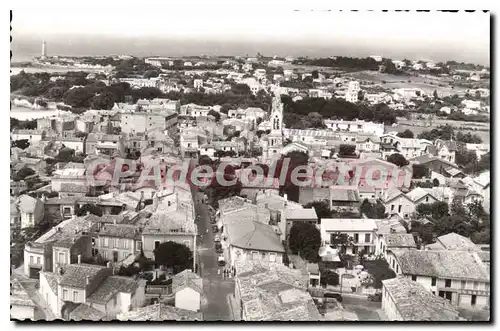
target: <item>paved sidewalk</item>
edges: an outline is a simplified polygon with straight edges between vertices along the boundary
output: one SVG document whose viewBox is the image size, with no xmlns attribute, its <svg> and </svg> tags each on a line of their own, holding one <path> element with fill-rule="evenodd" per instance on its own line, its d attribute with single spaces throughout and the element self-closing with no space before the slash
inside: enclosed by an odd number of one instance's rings
<svg viewBox="0 0 500 331">
<path fill-rule="evenodd" d="M 231 312 L 233 316 L 233 321 L 241 321 L 241 315 L 237 304 L 233 295 L 234 294 L 228 294 L 227 296 L 227 300 L 231 309 Z"/>
</svg>

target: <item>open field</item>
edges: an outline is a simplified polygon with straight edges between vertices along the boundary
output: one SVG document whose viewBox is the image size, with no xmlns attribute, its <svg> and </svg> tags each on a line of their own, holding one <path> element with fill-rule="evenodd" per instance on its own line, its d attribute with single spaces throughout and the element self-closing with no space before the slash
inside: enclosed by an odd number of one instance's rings
<svg viewBox="0 0 500 331">
<path fill-rule="evenodd" d="M 375 71 L 361 71 L 357 72 L 354 72 L 347 74 L 348 76 L 361 81 L 370 81 L 376 84 L 381 84 L 381 86 L 388 89 L 407 88 L 418 88 L 423 90 L 427 94 L 431 95 L 435 89 L 440 97 L 456 94 L 460 95 L 465 93 L 466 88 L 458 87 L 454 87 L 450 86 L 451 79 L 444 77 L 426 77 L 418 76 L 396 75 L 382 73 Z M 383 80 L 386 83 L 382 83 Z"/>
<path fill-rule="evenodd" d="M 397 132 L 402 132 L 408 129 L 413 132 L 415 136 L 424 131 L 429 131 L 442 125 L 448 124 L 453 126 L 455 130 L 459 131 L 463 133 L 469 133 L 478 135 L 483 141 L 485 143 L 489 143 L 491 134 L 490 129 L 490 123 L 471 122 L 457 121 L 453 121 L 438 119 L 433 120 L 432 126 L 428 126 L 428 121 L 422 120 L 408 120 L 404 118 L 398 118 L 397 126 L 390 127 L 386 127 L 386 132 L 394 131 Z"/>
</svg>

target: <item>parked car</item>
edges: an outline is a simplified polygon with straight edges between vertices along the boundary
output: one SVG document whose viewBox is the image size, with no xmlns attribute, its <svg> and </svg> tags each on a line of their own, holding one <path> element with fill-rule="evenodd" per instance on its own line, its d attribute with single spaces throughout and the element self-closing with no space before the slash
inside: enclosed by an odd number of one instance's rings
<svg viewBox="0 0 500 331">
<path fill-rule="evenodd" d="M 218 257 L 218 265 L 221 266 L 225 266 L 226 264 L 225 259 L 223 254 L 220 254 Z"/>
<path fill-rule="evenodd" d="M 327 292 L 328 293 L 324 293 L 324 298 L 333 298 L 337 300 L 338 302 L 342 302 L 342 297 L 339 293 L 335 293 Z"/>
<path fill-rule="evenodd" d="M 382 294 L 380 293 L 374 293 L 376 294 L 372 294 L 368 295 L 368 300 L 377 302 L 381 302 L 382 300 Z"/>
</svg>

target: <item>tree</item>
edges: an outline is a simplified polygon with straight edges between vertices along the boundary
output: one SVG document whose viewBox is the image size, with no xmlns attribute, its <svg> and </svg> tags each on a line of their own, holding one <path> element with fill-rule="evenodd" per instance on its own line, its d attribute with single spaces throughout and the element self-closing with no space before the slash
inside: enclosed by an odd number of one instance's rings
<svg viewBox="0 0 500 331">
<path fill-rule="evenodd" d="M 429 204 L 419 204 L 416 209 L 417 212 L 420 217 L 428 216 L 432 216 L 435 219 L 439 219 L 449 215 L 449 208 L 447 203 L 443 201 L 436 201 L 436 202 Z"/>
<path fill-rule="evenodd" d="M 365 199 L 362 203 L 360 207 L 360 213 L 366 215 L 368 218 L 373 219 L 380 219 L 385 218 L 385 206 L 379 201 L 375 202 L 377 203 L 372 203 L 367 200 L 369 199 Z"/>
<path fill-rule="evenodd" d="M 433 92 L 433 96 L 434 100 L 437 100 L 438 99 L 438 95 L 437 90 L 434 90 Z"/>
<path fill-rule="evenodd" d="M 347 247 L 348 247 L 352 244 L 353 240 L 354 239 L 345 233 L 332 233 L 330 237 L 330 245 L 338 249 L 341 254 L 345 254 Z"/>
<path fill-rule="evenodd" d="M 73 158 L 75 155 L 75 150 L 74 150 L 70 148 L 62 147 L 55 159 L 58 162 L 71 162 Z"/>
<path fill-rule="evenodd" d="M 102 109 L 109 110 L 113 108 L 114 104 L 118 101 L 114 94 L 110 92 L 103 92 L 93 97 L 91 103 L 92 108 L 97 109 Z"/>
<path fill-rule="evenodd" d="M 438 179 L 436 178 L 434 178 L 432 182 L 433 187 L 437 187 L 440 186 L 440 183 Z"/>
<path fill-rule="evenodd" d="M 356 146 L 354 145 L 342 144 L 339 146 L 339 150 L 338 154 L 342 157 L 347 156 L 347 157 L 357 155 L 355 154 Z"/>
<path fill-rule="evenodd" d="M 328 285 L 335 286 L 339 285 L 339 276 L 337 273 L 326 268 L 322 268 L 320 271 L 321 275 L 320 281 L 321 285 Z"/>
<path fill-rule="evenodd" d="M 318 70 L 313 70 L 311 74 L 313 79 L 315 79 L 319 78 L 319 74 Z"/>
<path fill-rule="evenodd" d="M 294 222 L 294 223 L 290 231 L 289 240 L 289 247 L 293 254 L 298 254 L 304 259 L 312 263 L 317 263 L 320 259 L 318 253 L 319 249 L 321 245 L 321 236 L 320 232 L 317 227 L 313 224 L 306 222 Z"/>
<path fill-rule="evenodd" d="M 472 230 L 470 224 L 466 218 L 462 216 L 458 215 L 454 215 L 452 216 L 447 216 L 440 219 L 434 220 L 433 232 L 437 236 L 441 236 L 449 233 L 454 232 L 463 236 L 468 237 L 471 235 Z"/>
<path fill-rule="evenodd" d="M 159 76 L 159 72 L 156 70 L 148 70 L 144 73 L 143 77 L 147 79 L 151 78 L 155 78 Z"/>
<path fill-rule="evenodd" d="M 482 139 L 477 135 L 475 134 L 473 135 L 469 132 L 465 134 L 464 134 L 461 132 L 457 132 L 456 137 L 456 141 L 462 142 L 465 143 L 478 144 L 482 143 Z"/>
<path fill-rule="evenodd" d="M 429 175 L 429 170 L 425 165 L 417 164 L 413 164 L 412 167 L 412 178 L 416 179 L 420 179 Z"/>
<path fill-rule="evenodd" d="M 76 210 L 76 215 L 79 216 L 84 216 L 88 213 L 98 216 L 102 216 L 103 215 L 103 211 L 100 208 L 93 204 L 86 204 Z"/>
<path fill-rule="evenodd" d="M 14 176 L 14 181 L 18 181 L 23 180 L 27 177 L 35 174 L 36 173 L 33 169 L 26 167 L 22 167 Z"/>
<path fill-rule="evenodd" d="M 218 112 L 214 110 L 210 110 L 208 113 L 208 115 L 210 115 L 214 117 L 217 122 L 219 121 L 221 116 L 219 112 L 218 114 Z"/>
<path fill-rule="evenodd" d="M 321 201 L 315 201 L 308 203 L 304 205 L 304 208 L 314 208 L 319 219 L 331 217 L 331 213 L 328 202 L 327 200 L 323 200 Z"/>
<path fill-rule="evenodd" d="M 414 138 L 414 134 L 411 130 L 407 129 L 405 131 L 401 132 L 398 133 L 397 136 L 403 138 Z"/>
<path fill-rule="evenodd" d="M 365 269 L 373 278 L 373 286 L 377 289 L 382 288 L 382 281 L 387 279 L 391 279 L 396 277 L 396 273 L 391 269 L 389 265 L 385 259 L 376 259 L 372 261 L 365 261 L 363 265 Z"/>
<path fill-rule="evenodd" d="M 12 146 L 10 147 L 16 147 L 24 150 L 30 146 L 28 139 L 21 139 L 12 142 Z"/>
<path fill-rule="evenodd" d="M 89 89 L 85 88 L 74 88 L 65 92 L 63 98 L 64 103 L 73 107 L 78 108 L 86 108 L 90 107 L 91 102 L 94 95 L 90 91 Z"/>
<path fill-rule="evenodd" d="M 191 251 L 187 246 L 172 241 L 168 241 L 161 244 L 154 250 L 155 260 L 156 263 L 170 268 L 173 268 L 175 273 L 177 273 L 192 267 L 192 261 L 193 255 Z"/>
<path fill-rule="evenodd" d="M 398 153 L 393 153 L 395 154 L 391 154 L 387 159 L 387 161 L 396 165 L 399 167 L 402 167 L 409 164 L 409 163 L 405 158 L 404 156 Z"/>
</svg>

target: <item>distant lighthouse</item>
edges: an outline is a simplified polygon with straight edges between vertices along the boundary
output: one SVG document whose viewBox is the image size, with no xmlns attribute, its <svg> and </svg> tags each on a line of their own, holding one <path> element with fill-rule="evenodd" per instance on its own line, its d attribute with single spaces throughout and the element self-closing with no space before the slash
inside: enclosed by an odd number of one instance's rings
<svg viewBox="0 0 500 331">
<path fill-rule="evenodd" d="M 44 59 L 47 57 L 47 52 L 46 43 L 44 40 L 42 43 L 42 54 L 41 58 Z"/>
</svg>

